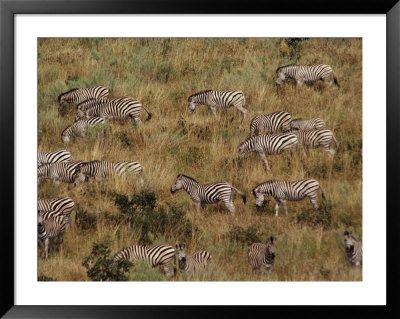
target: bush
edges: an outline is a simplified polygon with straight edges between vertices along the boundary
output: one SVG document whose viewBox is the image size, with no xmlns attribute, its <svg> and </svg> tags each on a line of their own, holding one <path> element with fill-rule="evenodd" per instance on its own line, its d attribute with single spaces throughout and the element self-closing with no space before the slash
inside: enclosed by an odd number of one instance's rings
<svg viewBox="0 0 400 319">
<path fill-rule="evenodd" d="M 253 225 L 246 228 L 244 228 L 240 226 L 234 226 L 229 232 L 224 235 L 224 237 L 228 238 L 231 242 L 235 242 L 244 245 L 249 245 L 256 242 L 260 242 L 261 241 L 258 235 L 257 236 L 258 227 L 254 225 Z"/>
<path fill-rule="evenodd" d="M 128 280 L 127 274 L 125 273 L 129 272 L 129 268 L 134 264 L 127 259 L 121 259 L 117 261 L 113 261 L 113 257 L 109 257 L 111 252 L 109 246 L 111 242 L 108 238 L 104 241 L 99 243 L 93 241 L 92 248 L 92 253 L 83 260 L 82 264 L 87 270 L 87 274 L 89 278 L 93 281 L 124 281 Z"/>
<path fill-rule="evenodd" d="M 331 211 L 331 203 L 323 203 L 318 209 L 310 208 L 301 211 L 296 215 L 297 223 L 303 223 L 308 225 L 312 227 L 318 226 L 322 226 L 324 230 L 328 229 L 331 225 L 332 218 Z"/>
<path fill-rule="evenodd" d="M 77 209 L 76 214 L 76 223 L 81 230 L 85 231 L 89 231 L 96 230 L 97 228 L 97 217 L 96 215 L 92 213 L 88 213 L 87 211 Z"/>
</svg>

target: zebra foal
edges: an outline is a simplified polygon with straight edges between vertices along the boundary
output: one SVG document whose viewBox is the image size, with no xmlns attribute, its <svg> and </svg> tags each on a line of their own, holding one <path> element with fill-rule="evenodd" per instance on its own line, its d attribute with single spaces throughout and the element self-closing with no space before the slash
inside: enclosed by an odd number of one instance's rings
<svg viewBox="0 0 400 319">
<path fill-rule="evenodd" d="M 130 260 L 134 262 L 142 260 L 146 261 L 153 267 L 158 267 L 169 277 L 174 276 L 173 266 L 175 259 L 175 250 L 172 246 L 168 245 L 157 245 L 149 246 L 137 245 L 133 245 L 128 247 L 124 248 L 114 255 L 114 260 L 126 259 Z"/>
<path fill-rule="evenodd" d="M 267 239 L 265 244 L 259 243 L 254 243 L 248 247 L 248 263 L 252 266 L 253 272 L 260 271 L 261 265 L 269 271 L 271 270 L 274 264 L 275 258 L 275 254 L 276 250 L 275 243 L 277 238 L 272 236 Z"/>
<path fill-rule="evenodd" d="M 49 163 L 67 162 L 68 161 L 72 160 L 72 156 L 71 156 L 70 152 L 69 152 L 65 150 L 58 150 L 56 151 L 42 152 L 38 152 L 38 166 Z"/>
<path fill-rule="evenodd" d="M 279 130 L 288 131 L 290 128 L 291 119 L 291 115 L 284 111 L 278 111 L 271 113 L 257 116 L 252 119 L 250 125 L 250 132 L 249 137 L 255 136 L 261 134 L 267 134 L 272 133 Z"/>
<path fill-rule="evenodd" d="M 250 152 L 253 152 L 259 155 L 261 159 L 264 163 L 268 172 L 269 168 L 268 162 L 265 154 L 269 155 L 278 154 L 282 153 L 285 150 L 294 146 L 298 144 L 298 140 L 295 134 L 282 133 L 284 134 L 268 135 L 260 135 L 251 137 L 247 139 L 239 145 L 238 151 L 239 155 L 243 155 Z"/>
<path fill-rule="evenodd" d="M 66 221 L 66 224 L 73 226 L 71 216 L 72 212 L 75 208 L 75 203 L 71 198 L 67 197 L 56 197 L 58 198 L 46 199 L 39 199 L 37 207 L 38 211 L 43 214 L 44 218 L 51 216 L 56 216 L 63 215 Z"/>
<path fill-rule="evenodd" d="M 347 256 L 348 260 L 355 266 L 358 266 L 362 264 L 362 243 L 358 241 L 352 236 L 352 232 L 345 231 L 344 234 L 344 243 Z"/>
<path fill-rule="evenodd" d="M 299 145 L 301 145 L 307 149 L 312 148 L 317 148 L 322 147 L 327 154 L 332 158 L 335 154 L 335 150 L 331 147 L 333 142 L 338 149 L 338 143 L 336 139 L 331 131 L 326 129 L 315 129 L 313 130 L 304 131 L 302 130 L 290 130 L 289 132 L 294 134 L 298 137 Z"/>
<path fill-rule="evenodd" d="M 105 124 L 106 122 L 103 118 L 97 117 L 92 117 L 94 118 L 85 119 L 76 121 L 65 129 L 63 131 L 61 134 L 62 141 L 65 143 L 69 143 L 71 138 L 73 135 L 85 137 L 86 133 L 88 127 L 94 127 L 98 125 Z"/>
<path fill-rule="evenodd" d="M 322 197 L 325 201 L 325 195 L 321 186 L 316 180 L 307 178 L 295 181 L 286 181 L 270 180 L 256 186 L 252 191 L 257 208 L 261 208 L 264 201 L 264 197 L 272 197 L 276 200 L 275 209 L 275 215 L 278 216 L 278 210 L 281 203 L 283 205 L 286 215 L 287 213 L 286 200 L 293 201 L 299 201 L 307 197 L 308 197 L 315 210 L 318 206 L 316 199 L 318 190 L 321 190 Z"/>
<path fill-rule="evenodd" d="M 172 194 L 181 189 L 184 189 L 190 196 L 195 205 L 197 213 L 201 211 L 201 204 L 213 204 L 222 201 L 231 214 L 234 215 L 235 211 L 235 207 L 233 201 L 233 191 L 235 190 L 242 198 L 244 203 L 246 203 L 246 198 L 243 192 L 232 186 L 226 182 L 216 182 L 205 184 L 198 183 L 196 180 L 188 176 L 179 173 L 175 182 L 170 189 Z"/>
<path fill-rule="evenodd" d="M 216 116 L 216 108 L 219 107 L 227 108 L 230 107 L 234 107 L 238 109 L 241 113 L 244 118 L 248 111 L 244 108 L 245 102 L 245 97 L 242 91 L 235 90 L 231 91 L 206 90 L 190 95 L 188 98 L 188 111 L 191 115 L 195 110 L 197 105 L 205 105 L 209 108 L 209 112 Z"/>
<path fill-rule="evenodd" d="M 63 238 L 63 234 L 66 228 L 66 221 L 63 215 L 51 215 L 46 218 L 40 213 L 38 213 L 38 217 L 37 221 L 38 225 L 38 238 L 41 248 L 45 255 L 46 259 L 48 259 L 49 251 L 51 250 L 54 243 L 54 239 L 58 237 L 58 244 L 62 247 Z"/>
<path fill-rule="evenodd" d="M 208 251 L 204 250 L 200 250 L 190 255 L 186 255 L 186 244 L 176 244 L 175 246 L 177 253 L 179 269 L 186 271 L 189 275 L 197 271 L 206 267 L 208 263 L 212 261 L 212 256 Z"/>
<path fill-rule="evenodd" d="M 286 79 L 290 78 L 296 80 L 296 85 L 300 85 L 304 83 L 311 83 L 320 80 L 329 85 L 333 84 L 332 83 L 331 77 L 333 77 L 334 84 L 340 87 L 335 74 L 330 66 L 322 64 L 306 66 L 302 66 L 293 64 L 279 67 L 276 71 L 276 83 L 279 87 L 282 82 Z"/>
</svg>

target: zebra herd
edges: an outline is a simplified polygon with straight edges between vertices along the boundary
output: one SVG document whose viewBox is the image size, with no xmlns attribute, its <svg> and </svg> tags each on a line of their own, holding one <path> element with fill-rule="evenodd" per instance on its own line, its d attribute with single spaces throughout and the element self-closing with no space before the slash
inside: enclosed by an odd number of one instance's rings
<svg viewBox="0 0 400 319">
<path fill-rule="evenodd" d="M 240 156 L 252 152 L 258 154 L 265 165 L 267 172 L 270 169 L 266 155 L 279 154 L 288 149 L 301 145 L 305 148 L 315 148 L 322 147 L 332 158 L 335 153 L 332 144 L 338 148 L 338 143 L 332 132 L 325 128 L 325 122 L 320 118 L 305 119 L 292 117 L 288 112 L 280 110 L 271 113 L 255 116 L 250 122 L 250 131 L 248 136 L 238 147 L 237 151 Z M 142 109 L 146 110 L 149 121 L 153 114 L 137 100 L 126 96 L 114 98 L 109 98 L 109 89 L 102 86 L 87 88 L 73 89 L 58 96 L 59 113 L 70 103 L 77 103 L 75 121 L 61 133 L 62 141 L 68 144 L 75 133 L 84 136 L 88 127 L 111 122 L 117 120 L 131 119 L 137 124 L 141 124 L 140 115 Z M 108 162 L 96 160 L 91 161 L 75 160 L 67 150 L 38 152 L 38 184 L 43 178 L 51 179 L 55 183 L 64 182 L 79 185 L 92 178 L 99 180 L 114 175 L 120 176 L 129 171 L 140 177 L 140 183 L 144 182 L 144 172 L 140 163 L 133 161 Z M 123 249 L 114 255 L 114 260 L 125 259 L 146 261 L 153 267 L 159 267 L 168 276 L 173 276 L 177 270 L 172 266 L 177 258 L 180 270 L 192 273 L 213 261 L 210 253 L 203 249 L 187 256 L 185 244 L 176 244 L 175 247 L 168 245 L 158 245 L 148 246 L 134 245 Z M 47 259 L 56 237 L 59 245 L 62 246 L 62 235 L 69 226 L 73 226 L 71 212 L 77 207 L 70 197 L 38 200 L 38 240 Z M 267 197 L 273 197 L 275 201 L 275 215 L 278 216 L 278 210 L 281 203 L 287 215 L 286 201 L 298 201 L 308 197 L 313 207 L 318 208 L 316 197 L 319 189 L 324 200 L 325 195 L 319 182 L 310 178 L 295 181 L 283 180 L 269 180 L 254 187 L 252 191 L 257 209 L 261 208 Z M 247 200 L 244 192 L 224 181 L 203 184 L 184 174 L 179 174 L 170 190 L 172 194 L 183 188 L 188 193 L 198 213 L 202 204 L 223 203 L 232 216 L 236 213 L 233 198 L 234 191 L 241 195 L 244 205 Z M 215 116 L 217 107 L 227 108 L 234 107 L 241 112 L 243 121 L 248 113 L 245 107 L 245 94 L 239 90 L 226 91 L 206 90 L 188 96 L 188 113 L 192 115 L 198 105 L 206 105 L 211 113 Z M 326 65 L 304 66 L 290 65 L 276 69 L 276 83 L 278 87 L 286 78 L 292 78 L 299 85 L 305 82 L 313 82 L 321 80 L 329 85 L 333 82 L 339 87 L 337 78 L 331 67 Z M 277 237 L 269 236 L 265 243 L 254 243 L 248 247 L 248 262 L 254 271 L 264 268 L 271 270 L 275 260 Z M 362 253 L 361 242 L 356 241 L 349 231 L 344 232 L 345 249 L 349 260 L 355 266 L 361 265 Z"/>
</svg>

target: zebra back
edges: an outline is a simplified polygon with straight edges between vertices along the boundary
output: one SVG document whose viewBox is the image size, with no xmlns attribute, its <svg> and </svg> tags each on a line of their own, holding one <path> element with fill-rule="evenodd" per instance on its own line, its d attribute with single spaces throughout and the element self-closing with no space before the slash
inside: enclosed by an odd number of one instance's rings
<svg viewBox="0 0 400 319">
<path fill-rule="evenodd" d="M 42 152 L 38 152 L 38 166 L 49 163 L 54 163 L 68 161 L 72 160 L 72 156 L 71 156 L 70 152 L 69 152 L 65 150 L 58 150 L 56 151 Z"/>
<path fill-rule="evenodd" d="M 125 248 L 120 251 L 114 256 L 114 260 L 124 259 L 128 259 L 133 261 L 144 260 L 148 261 L 153 267 L 165 265 L 172 262 L 175 257 L 175 251 L 173 247 L 168 245 L 142 246 L 138 245 L 134 245 L 129 247 Z"/>
<path fill-rule="evenodd" d="M 291 121 L 290 126 L 291 129 L 305 130 L 322 129 L 326 126 L 325 125 L 324 121 L 320 118 L 314 118 L 308 119 L 296 118 Z"/>
<path fill-rule="evenodd" d="M 298 140 L 296 135 L 292 133 L 282 133 L 284 134 L 264 135 L 260 135 L 251 137 L 247 139 L 241 143 L 238 149 L 239 154 L 243 154 L 251 152 L 264 152 L 268 154 L 279 154 L 285 150 L 298 144 Z"/>
<path fill-rule="evenodd" d="M 64 105 L 67 103 L 72 103 L 70 102 L 78 103 L 91 99 L 95 99 L 108 97 L 109 93 L 109 92 L 108 88 L 101 86 L 94 86 L 96 87 L 82 88 L 75 88 L 68 91 L 60 94 L 58 97 L 58 101 L 60 105 Z"/>
<path fill-rule="evenodd" d="M 272 113 L 257 116 L 253 118 L 250 124 L 250 133 L 249 137 L 262 133 L 266 134 L 281 130 L 286 131 L 290 129 L 291 115 L 284 111 L 277 111 Z"/>
</svg>

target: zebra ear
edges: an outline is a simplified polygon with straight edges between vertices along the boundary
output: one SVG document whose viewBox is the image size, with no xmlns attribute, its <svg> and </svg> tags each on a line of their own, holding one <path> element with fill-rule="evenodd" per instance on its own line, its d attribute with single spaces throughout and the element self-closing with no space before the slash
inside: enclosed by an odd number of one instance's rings
<svg viewBox="0 0 400 319">
<path fill-rule="evenodd" d="M 176 249 L 179 249 L 179 245 L 177 244 L 175 245 Z"/>
<path fill-rule="evenodd" d="M 185 242 L 182 246 L 183 250 L 184 249 L 186 248 L 186 244 Z"/>
<path fill-rule="evenodd" d="M 270 238 L 270 242 L 273 243 L 274 241 L 274 237 L 272 235 Z"/>
<path fill-rule="evenodd" d="M 344 236 L 349 236 L 349 232 L 347 230 L 344 232 Z"/>
</svg>

